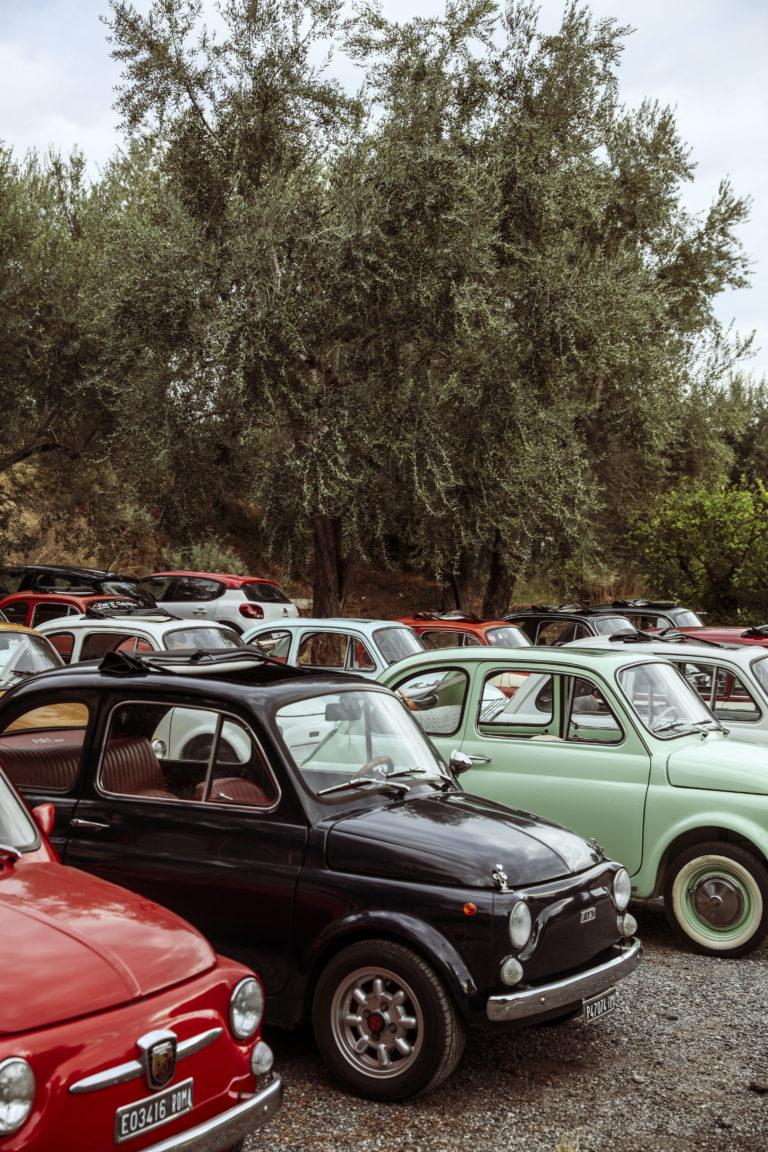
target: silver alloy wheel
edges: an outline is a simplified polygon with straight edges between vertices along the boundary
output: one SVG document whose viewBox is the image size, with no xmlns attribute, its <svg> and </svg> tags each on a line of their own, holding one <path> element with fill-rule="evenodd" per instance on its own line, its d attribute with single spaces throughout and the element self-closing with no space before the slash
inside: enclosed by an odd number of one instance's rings
<svg viewBox="0 0 768 1152">
<path fill-rule="evenodd" d="M 416 1062 L 423 1044 L 424 1021 L 417 997 L 407 982 L 391 970 L 378 966 L 370 966 L 351 971 L 336 990 L 331 1005 L 331 1026 L 336 1044 L 346 1060 L 359 1071 L 382 1078 L 400 1075 Z"/>
</svg>

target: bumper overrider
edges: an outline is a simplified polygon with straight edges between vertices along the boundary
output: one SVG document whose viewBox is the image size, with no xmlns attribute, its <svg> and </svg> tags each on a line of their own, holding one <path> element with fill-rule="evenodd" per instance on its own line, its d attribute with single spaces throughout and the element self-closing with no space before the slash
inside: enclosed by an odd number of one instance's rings
<svg viewBox="0 0 768 1152">
<path fill-rule="evenodd" d="M 550 1016 L 554 1010 L 574 1008 L 582 1001 L 608 990 L 613 984 L 629 975 L 638 965 L 642 951 L 642 945 L 636 937 L 622 945 L 615 945 L 611 957 L 599 965 L 578 973 L 547 984 L 524 987 L 488 999 L 485 1009 L 490 1022 L 529 1021 L 534 1022 L 537 1016 Z"/>
<path fill-rule="evenodd" d="M 151 1146 L 144 1152 L 210 1152 L 214 1148 L 225 1148 L 236 1143 L 258 1127 L 268 1121 L 279 1110 L 282 1100 L 282 1082 L 279 1076 L 273 1075 L 272 1081 L 264 1088 L 252 1095 L 244 1096 L 236 1106 L 195 1127 Z"/>
</svg>

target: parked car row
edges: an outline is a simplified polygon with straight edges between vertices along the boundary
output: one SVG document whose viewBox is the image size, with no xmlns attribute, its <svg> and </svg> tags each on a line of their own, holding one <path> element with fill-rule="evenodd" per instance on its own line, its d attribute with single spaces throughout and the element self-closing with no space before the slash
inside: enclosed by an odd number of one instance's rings
<svg viewBox="0 0 768 1152">
<path fill-rule="evenodd" d="M 0 917 L 11 907 L 6 935 L 26 956 L 0 1050 L 0 1135 L 11 1151 L 48 1152 L 54 1127 L 74 1134 L 68 1146 L 90 1152 L 128 1141 L 140 1152 L 240 1149 L 245 1133 L 275 1114 L 283 1091 L 259 1026 L 309 1023 L 330 1072 L 349 1090 L 375 1100 L 401 1100 L 437 1087 L 458 1066 L 468 1028 L 518 1027 L 577 1016 L 591 1024 L 610 1012 L 642 953 L 629 903 L 663 896 L 669 921 L 692 948 L 722 957 L 742 957 L 768 936 L 768 788 L 764 780 L 768 678 L 763 651 L 683 641 L 674 624 L 700 631 L 675 605 L 644 602 L 535 610 L 501 621 L 422 613 L 398 620 L 304 619 L 274 584 L 204 573 L 159 573 L 141 582 L 142 596 L 121 594 L 132 578 L 80 569 L 80 591 L 55 589 L 50 570 L 4 598 L 16 620 L 0 629 L 0 801 L 8 822 L 0 829 Z M 66 997 L 55 997 L 42 958 L 54 954 Z M 58 941 L 34 937 L 41 923 Z M 643 632 L 665 628 L 666 641 Z"/>
</svg>

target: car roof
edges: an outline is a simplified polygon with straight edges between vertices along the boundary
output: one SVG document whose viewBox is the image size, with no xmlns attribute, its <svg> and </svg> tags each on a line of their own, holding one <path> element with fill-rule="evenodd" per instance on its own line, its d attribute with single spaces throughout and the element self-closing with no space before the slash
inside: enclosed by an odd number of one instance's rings
<svg viewBox="0 0 768 1152">
<path fill-rule="evenodd" d="M 113 689 L 157 689 L 159 696 L 173 690 L 191 698 L 218 696 L 228 700 L 265 701 L 280 698 L 291 699 L 346 690 L 387 690 L 370 678 L 359 677 L 346 672 L 320 671 L 287 664 L 259 655 L 255 649 L 242 649 L 189 654 L 150 653 L 144 654 L 108 653 L 100 662 L 88 661 L 41 672 L 17 686 L 2 700 L 1 710 L 11 698 L 16 702 L 23 696 L 40 694 L 48 689 L 61 688 L 76 691 L 94 689 L 101 693 Z"/>
<path fill-rule="evenodd" d="M 95 616 L 85 613 L 78 616 L 68 616 L 45 622 L 37 626 L 40 632 L 45 633 L 52 631 L 76 629 L 92 631 L 111 630 L 143 630 L 151 634 L 160 635 L 179 629 L 202 628 L 233 632 L 232 628 L 222 622 L 210 620 L 177 617 L 170 614 L 132 613 L 115 613 L 108 616 Z"/>
<path fill-rule="evenodd" d="M 219 581 L 224 583 L 231 587 L 238 587 L 248 583 L 257 583 L 268 584 L 278 587 L 276 582 L 267 578 L 221 573 L 206 572 L 189 570 L 173 570 L 169 571 L 154 572 L 142 578 L 142 580 L 164 577 L 194 577 Z"/>
<path fill-rule="evenodd" d="M 611 637 L 589 637 L 569 642 L 562 647 L 566 649 L 576 649 L 598 651 L 608 648 L 639 652 L 648 651 L 668 659 L 684 657 L 693 661 L 699 658 L 705 658 L 713 660 L 731 660 L 741 663 L 750 663 L 759 657 L 749 645 L 721 643 L 716 642 L 702 643 L 682 634 L 663 638 L 654 636 L 649 633 L 640 633 L 637 638 L 632 634 L 622 638 L 620 633 L 618 640 Z"/>
<path fill-rule="evenodd" d="M 39 632 L 37 629 L 33 629 L 25 625 L 23 625 L 6 621 L 0 621 L 0 630 L 5 631 L 10 631 L 26 633 L 38 636 Z"/>
<path fill-rule="evenodd" d="M 287 617 L 261 621 L 246 630 L 249 634 L 256 631 L 268 631 L 285 628 L 295 630 L 306 626 L 316 628 L 321 627 L 332 630 L 348 630 L 353 627 L 365 631 L 372 631 L 384 628 L 405 627 L 403 621 L 388 619 L 352 618 L 341 617 L 337 618 Z"/>
<path fill-rule="evenodd" d="M 662 658 L 646 651 L 645 647 L 629 650 L 622 645 L 619 650 L 599 647 L 590 649 L 567 646 L 535 646 L 511 649 L 481 646 L 461 647 L 447 647 L 414 654 L 394 663 L 378 678 L 383 681 L 388 680 L 394 675 L 415 666 L 419 668 L 450 662 L 456 664 L 468 664 L 491 663 L 497 666 L 504 664 L 532 669 L 539 665 L 546 667 L 558 665 L 568 668 L 583 669 L 592 665 L 606 675 L 630 664 L 650 662 L 663 663 Z"/>
</svg>

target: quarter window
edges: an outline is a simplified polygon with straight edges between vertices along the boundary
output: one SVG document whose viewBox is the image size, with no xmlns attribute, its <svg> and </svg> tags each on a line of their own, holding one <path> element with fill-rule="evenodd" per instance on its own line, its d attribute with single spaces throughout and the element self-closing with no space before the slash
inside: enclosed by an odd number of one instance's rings
<svg viewBox="0 0 768 1152">
<path fill-rule="evenodd" d="M 65 792 L 72 788 L 77 776 L 84 737 L 89 717 L 88 709 L 82 702 L 65 700 L 34 709 L 16 718 L 0 735 L 0 765 L 19 788 L 39 789 L 48 792 Z"/>
<path fill-rule="evenodd" d="M 400 682 L 395 690 L 401 697 L 424 731 L 431 735 L 452 735 L 459 731 L 470 678 L 464 670 L 448 668 L 425 671 Z"/>
</svg>

